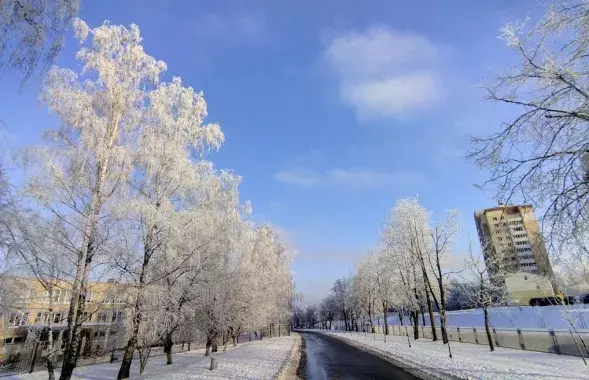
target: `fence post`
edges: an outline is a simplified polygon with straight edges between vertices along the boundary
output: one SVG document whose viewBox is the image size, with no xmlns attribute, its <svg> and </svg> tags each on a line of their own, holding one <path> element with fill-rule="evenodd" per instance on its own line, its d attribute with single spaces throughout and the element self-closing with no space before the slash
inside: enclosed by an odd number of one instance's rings
<svg viewBox="0 0 589 380">
<path fill-rule="evenodd" d="M 523 349 L 521 350 L 526 350 L 525 345 L 525 344 L 521 330 L 522 329 L 517 329 L 517 331 L 521 348 Z"/>
<path fill-rule="evenodd" d="M 555 350 L 558 355 L 561 355 L 561 351 L 559 345 L 558 340 L 556 336 L 555 331 L 552 329 L 549 330 L 549 335 L 551 336 L 554 346 Z"/>
<path fill-rule="evenodd" d="M 474 337 L 475 335 L 475 341 L 477 345 L 479 344 L 478 335 L 476 329 L 476 327 L 473 327 Z"/>
<path fill-rule="evenodd" d="M 38 350 L 40 342 L 36 341 L 38 342 L 35 342 L 33 350 L 31 363 L 29 373 L 33 373 L 34 372 L 35 364 L 38 354 Z"/>
<path fill-rule="evenodd" d="M 462 340 L 460 332 L 460 327 L 457 327 L 458 340 L 461 344 L 462 342 Z"/>
</svg>

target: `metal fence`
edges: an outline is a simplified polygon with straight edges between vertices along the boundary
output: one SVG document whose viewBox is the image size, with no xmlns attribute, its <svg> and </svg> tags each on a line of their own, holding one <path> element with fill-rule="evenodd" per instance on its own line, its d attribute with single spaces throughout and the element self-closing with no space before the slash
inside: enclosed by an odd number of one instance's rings
<svg viewBox="0 0 589 380">
<path fill-rule="evenodd" d="M 47 360 L 44 358 L 49 354 L 48 346 L 48 342 L 37 342 L 32 344 L 11 344 L 5 345 L 1 348 L 0 363 L 0 377 L 29 373 L 37 371 L 45 371 L 47 368 Z M 125 348 L 105 349 L 96 348 L 81 351 L 77 361 L 77 366 L 83 366 L 110 362 L 111 360 L 120 361 L 124 353 Z M 273 325 L 265 328 L 259 331 L 248 333 L 242 333 L 236 338 L 237 343 L 249 342 L 259 340 L 266 338 L 284 336 L 290 335 L 290 325 Z M 173 354 L 204 347 L 203 342 L 193 343 L 186 342 L 173 345 L 172 350 Z M 53 361 L 55 368 L 61 368 L 63 361 L 63 351 L 59 351 L 53 356 Z M 164 355 L 163 347 L 159 346 L 152 348 L 150 357 Z M 136 350 L 133 358 L 138 358 L 138 353 Z"/>
<path fill-rule="evenodd" d="M 47 342 L 37 342 L 34 344 L 18 344 L 8 345 L 3 348 L 3 358 L 0 362 L 0 377 L 47 370 L 47 362 L 46 358 L 48 353 Z M 77 366 L 83 366 L 114 361 L 121 361 L 125 348 L 118 348 L 107 350 L 97 350 L 81 352 L 77 361 Z M 63 351 L 58 351 L 53 358 L 54 368 L 61 368 L 64 358 Z M 187 351 L 194 348 L 189 348 L 189 343 L 176 344 L 172 348 L 172 353 L 177 353 Z M 166 354 L 161 346 L 152 348 L 150 356 L 157 356 Z M 138 353 L 136 350 L 133 358 L 138 358 Z"/>
<path fill-rule="evenodd" d="M 583 357 L 589 357 L 589 330 L 580 330 L 576 332 L 569 330 L 543 329 L 510 329 L 504 328 L 500 329 L 492 328 L 491 333 L 491 338 L 497 347 L 509 348 L 564 355 Z M 450 341 L 483 345 L 489 345 L 485 328 L 475 327 L 447 327 L 447 333 Z M 411 338 L 415 335 L 412 326 L 389 325 L 388 330 L 389 335 L 404 336 L 408 334 Z M 428 326 L 418 326 L 419 337 L 423 339 L 432 339 L 432 329 Z M 373 339 L 385 340 L 384 326 L 374 326 L 375 332 Z M 436 329 L 438 338 L 441 339 L 441 328 Z M 364 334 L 363 332 L 349 332 L 351 333 Z"/>
</svg>

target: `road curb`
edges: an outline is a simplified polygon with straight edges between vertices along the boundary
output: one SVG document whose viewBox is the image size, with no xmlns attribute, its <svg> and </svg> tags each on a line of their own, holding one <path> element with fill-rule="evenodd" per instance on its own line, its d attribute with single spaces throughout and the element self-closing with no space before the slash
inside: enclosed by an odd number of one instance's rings
<svg viewBox="0 0 589 380">
<path fill-rule="evenodd" d="M 301 336 L 297 333 L 291 332 L 295 337 L 292 349 L 289 356 L 282 367 L 276 379 L 281 380 L 293 380 L 300 379 L 297 375 L 297 370 L 301 356 Z"/>
<path fill-rule="evenodd" d="M 346 337 L 335 334 L 325 333 L 320 332 L 325 335 L 332 337 L 363 351 L 367 352 L 391 363 L 409 373 L 423 380 L 464 380 L 465 378 L 443 373 L 437 374 L 433 374 L 424 371 L 415 366 L 415 364 L 402 360 L 398 357 L 393 355 L 389 352 L 360 343 Z"/>
</svg>

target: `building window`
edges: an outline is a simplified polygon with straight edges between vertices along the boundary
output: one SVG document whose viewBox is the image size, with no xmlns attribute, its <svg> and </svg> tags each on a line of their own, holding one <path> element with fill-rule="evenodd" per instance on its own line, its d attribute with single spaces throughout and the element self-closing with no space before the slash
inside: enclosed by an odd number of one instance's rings
<svg viewBox="0 0 589 380">
<path fill-rule="evenodd" d="M 17 302 L 22 303 L 27 303 L 31 301 L 34 296 L 32 289 L 28 289 L 19 295 L 19 298 Z"/>
<path fill-rule="evenodd" d="M 23 326 L 27 324 L 28 323 L 28 319 L 29 313 L 20 313 L 16 312 L 18 313 L 11 313 L 9 319 L 9 326 Z"/>
<path fill-rule="evenodd" d="M 62 322 L 62 315 L 61 313 L 57 313 L 53 315 L 53 323 L 58 324 Z"/>
<path fill-rule="evenodd" d="M 120 311 L 116 311 L 111 313 L 111 323 L 114 323 L 121 322 L 122 318 L 122 314 Z"/>
<path fill-rule="evenodd" d="M 87 291 L 85 295 L 86 302 L 91 303 L 93 303 L 95 299 L 95 295 L 96 296 L 94 291 Z"/>
<path fill-rule="evenodd" d="M 501 241 L 504 239 L 502 237 L 498 237 L 498 240 Z"/>
<path fill-rule="evenodd" d="M 496 221 L 497 219 L 497 217 L 493 217 L 493 221 Z"/>
<path fill-rule="evenodd" d="M 107 323 L 108 321 L 108 313 L 98 313 L 98 322 L 103 323 Z"/>
</svg>

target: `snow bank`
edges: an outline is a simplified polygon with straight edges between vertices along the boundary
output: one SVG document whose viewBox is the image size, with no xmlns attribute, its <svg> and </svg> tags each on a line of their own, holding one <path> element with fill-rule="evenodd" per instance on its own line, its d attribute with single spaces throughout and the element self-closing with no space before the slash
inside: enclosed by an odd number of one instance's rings
<svg viewBox="0 0 589 380">
<path fill-rule="evenodd" d="M 218 360 L 218 369 L 209 371 L 210 357 L 203 357 L 203 349 L 184 353 L 173 355 L 174 364 L 169 366 L 165 365 L 165 356 L 150 358 L 144 374 L 139 376 L 138 360 L 134 360 L 131 372 L 131 379 L 170 379 L 181 380 L 204 379 L 227 379 L 254 380 L 273 379 L 277 377 L 290 355 L 297 336 L 295 334 L 286 337 L 266 339 L 249 343 L 245 343 L 227 351 L 213 354 Z M 116 379 L 120 362 L 111 364 L 107 363 L 75 368 L 73 380 L 91 380 Z M 36 373 L 2 378 L 8 380 L 47 380 L 47 372 L 36 372 Z"/>
<path fill-rule="evenodd" d="M 398 336 L 387 336 L 387 342 L 384 343 L 382 334 L 373 335 L 369 334 L 343 333 L 319 331 L 349 341 L 355 344 L 373 349 L 406 365 L 428 374 L 437 379 L 454 379 L 506 380 L 517 379 L 521 380 L 542 379 L 589 379 L 589 367 L 585 366 L 580 358 L 501 348 L 497 348 L 495 352 L 490 352 L 488 346 L 479 346 L 465 343 L 452 345 L 453 358 L 449 359 L 447 347 L 440 342 L 422 341 L 412 341 L 409 349 L 407 338 Z"/>
</svg>

